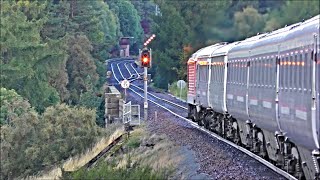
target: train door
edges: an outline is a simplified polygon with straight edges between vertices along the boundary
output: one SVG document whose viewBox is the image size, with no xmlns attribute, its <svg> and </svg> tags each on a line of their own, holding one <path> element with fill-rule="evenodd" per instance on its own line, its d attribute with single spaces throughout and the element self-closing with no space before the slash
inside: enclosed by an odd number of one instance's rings
<svg viewBox="0 0 320 180">
<path fill-rule="evenodd" d="M 311 116 L 312 122 L 312 132 L 315 143 L 318 149 L 320 148 L 319 145 L 320 141 L 319 143 L 319 127 L 320 121 L 317 116 L 319 116 L 319 105 L 318 107 L 316 106 L 320 104 L 318 102 L 317 104 L 317 99 L 319 99 L 319 91 L 317 91 L 316 85 L 319 84 L 319 75 L 318 78 L 316 72 L 318 64 L 317 63 L 318 59 L 317 55 L 318 47 L 317 48 L 318 38 L 319 38 L 317 34 L 315 34 L 314 37 L 312 60 L 312 90 L 312 103 L 311 108 L 312 118 Z"/>
</svg>

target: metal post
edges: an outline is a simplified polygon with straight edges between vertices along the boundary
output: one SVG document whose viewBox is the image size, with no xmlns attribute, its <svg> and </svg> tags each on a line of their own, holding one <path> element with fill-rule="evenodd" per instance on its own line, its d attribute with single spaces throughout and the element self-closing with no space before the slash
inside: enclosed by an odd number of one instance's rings
<svg viewBox="0 0 320 180">
<path fill-rule="evenodd" d="M 147 80 L 148 82 L 147 73 L 147 67 L 144 67 L 144 120 L 147 121 L 148 111 L 147 113 L 148 107 L 147 92 Z"/>
</svg>

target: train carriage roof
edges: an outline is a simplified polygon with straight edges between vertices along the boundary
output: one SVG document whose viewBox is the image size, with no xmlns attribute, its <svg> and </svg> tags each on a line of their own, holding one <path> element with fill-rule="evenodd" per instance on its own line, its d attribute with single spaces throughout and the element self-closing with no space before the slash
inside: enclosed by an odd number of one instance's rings
<svg viewBox="0 0 320 180">
<path fill-rule="evenodd" d="M 320 15 L 318 15 L 314 17 L 304 22 L 303 22 L 298 26 L 291 29 L 290 30 L 286 35 L 284 39 L 284 41 L 289 41 L 295 38 L 302 37 L 303 41 L 299 42 L 302 43 L 312 43 L 314 37 L 313 36 L 314 33 L 318 34 L 319 37 L 320 24 L 319 19 L 320 21 Z M 299 45 L 302 46 L 302 44 Z M 319 38 L 318 39 L 319 41 Z"/>
<path fill-rule="evenodd" d="M 229 50 L 235 46 L 236 45 L 240 43 L 241 42 L 232 42 L 234 43 L 227 44 L 220 48 L 215 50 L 215 51 L 212 52 L 211 57 L 224 56 L 228 54 Z"/>
<path fill-rule="evenodd" d="M 289 44 L 285 45 L 283 43 L 286 39 L 289 40 L 303 34 L 307 34 L 307 29 L 310 29 L 310 24 L 313 24 L 313 29 L 317 24 L 319 28 L 319 15 L 304 22 L 301 22 L 293 24 L 277 30 L 268 33 L 253 44 L 252 49 L 252 56 L 259 54 L 266 53 L 273 53 L 278 51 L 278 44 L 281 43 L 281 50 L 282 49 Z M 288 45 L 291 46 L 296 46 L 296 44 L 292 43 Z M 285 49 L 289 48 L 290 47 L 286 47 Z M 268 48 L 265 47 L 268 46 Z"/>
<path fill-rule="evenodd" d="M 254 43 L 256 42 L 262 37 L 266 35 L 266 33 L 258 35 L 257 35 L 246 39 L 237 44 L 232 48 L 229 51 L 229 59 L 232 58 L 236 58 L 234 57 L 241 58 L 245 58 L 250 56 L 249 53 L 249 51 Z"/>
<path fill-rule="evenodd" d="M 198 51 L 197 50 L 196 57 L 197 58 L 201 58 L 210 57 L 213 52 L 218 49 L 226 45 L 226 43 L 224 42 L 220 43 L 219 43 L 209 46 L 203 48 Z"/>
</svg>

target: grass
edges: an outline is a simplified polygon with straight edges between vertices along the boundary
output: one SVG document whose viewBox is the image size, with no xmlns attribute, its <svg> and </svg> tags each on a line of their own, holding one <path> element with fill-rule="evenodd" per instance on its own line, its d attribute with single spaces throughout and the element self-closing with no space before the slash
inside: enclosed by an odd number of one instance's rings
<svg viewBox="0 0 320 180">
<path fill-rule="evenodd" d="M 147 166 L 137 166 L 130 168 L 114 168 L 116 167 L 116 163 L 101 162 L 98 166 L 90 170 L 82 169 L 72 174 L 67 175 L 62 179 L 118 179 L 135 180 L 142 179 L 146 180 L 163 179 L 168 179 L 168 175 L 167 175 L 166 171 L 155 171 L 151 168 Z"/>
<path fill-rule="evenodd" d="M 125 132 L 122 129 L 124 128 L 117 127 L 108 127 L 114 130 L 112 134 L 109 132 L 112 132 L 112 130 L 111 130 L 105 134 L 110 134 L 112 135 L 110 135 L 106 136 L 99 141 L 95 146 L 86 153 L 74 158 L 70 158 L 63 166 L 64 171 L 73 171 L 77 170 L 83 166 L 87 163 L 93 158 L 97 155 L 105 148 L 115 139 Z"/>
<path fill-rule="evenodd" d="M 180 98 L 180 88 L 178 88 L 177 83 L 178 82 L 176 82 L 172 83 L 169 87 L 169 92 L 175 96 Z M 181 99 L 186 100 L 187 100 L 187 92 L 188 88 L 187 86 L 184 88 L 182 88 L 181 95 Z"/>
<path fill-rule="evenodd" d="M 179 154 L 178 147 L 168 140 L 165 135 L 161 135 L 151 134 L 145 131 L 145 127 L 143 125 L 131 132 L 129 137 L 122 146 L 110 153 L 104 159 L 100 159 L 93 168 L 87 169 L 82 168 L 74 172 L 68 173 L 62 177 L 64 179 L 135 179 L 170 179 L 175 169 L 175 167 L 183 157 Z M 151 147 L 146 145 L 147 144 L 155 144 Z"/>
<path fill-rule="evenodd" d="M 93 147 L 89 148 L 87 152 L 83 154 L 73 157 L 69 158 L 66 162 L 61 165 L 63 167 L 57 167 L 53 168 L 50 170 L 42 172 L 39 173 L 39 175 L 31 176 L 24 178 L 27 179 L 40 179 L 38 180 L 47 179 L 60 179 L 61 176 L 62 178 L 62 169 L 64 169 L 64 171 L 70 172 L 78 170 L 98 154 L 106 147 L 116 138 L 122 134 L 123 134 L 122 126 L 118 124 L 112 124 L 106 129 L 102 129 L 103 136 Z"/>
</svg>

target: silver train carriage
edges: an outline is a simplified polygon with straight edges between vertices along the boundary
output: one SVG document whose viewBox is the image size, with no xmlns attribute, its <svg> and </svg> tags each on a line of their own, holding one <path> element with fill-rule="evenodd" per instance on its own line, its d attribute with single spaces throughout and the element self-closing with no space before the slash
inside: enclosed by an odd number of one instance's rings
<svg viewBox="0 0 320 180">
<path fill-rule="evenodd" d="M 311 19 L 268 33 L 255 36 L 239 42 L 209 46 L 200 50 L 193 55 L 193 61 L 188 60 L 188 75 L 189 87 L 188 98 L 190 118 L 209 129 L 219 133 L 236 142 L 241 138 L 241 144 L 261 156 L 269 159 L 298 178 L 312 179 L 319 176 L 320 154 L 319 150 L 320 128 L 320 92 L 320 64 L 319 15 Z M 189 94 L 200 92 L 191 99 Z M 191 82 L 195 83 L 194 88 L 190 91 Z M 194 71 L 196 78 L 192 76 L 190 69 Z M 207 93 L 201 97 L 202 91 Z"/>
</svg>

